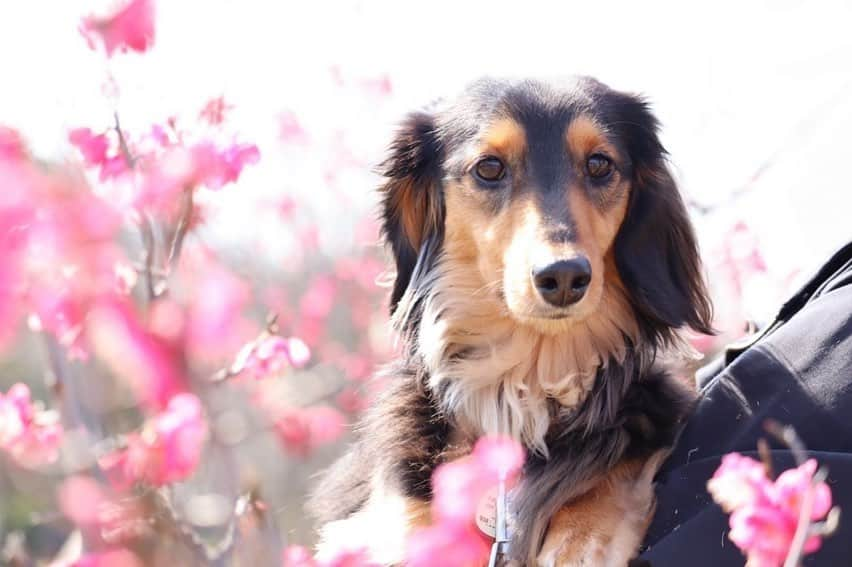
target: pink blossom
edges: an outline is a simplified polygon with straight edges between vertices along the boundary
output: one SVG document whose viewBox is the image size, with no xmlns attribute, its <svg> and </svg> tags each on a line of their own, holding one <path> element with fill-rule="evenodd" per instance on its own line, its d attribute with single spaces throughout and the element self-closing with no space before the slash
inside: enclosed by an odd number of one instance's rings
<svg viewBox="0 0 852 567">
<path fill-rule="evenodd" d="M 370 561 L 367 551 L 362 549 L 355 550 L 342 550 L 331 558 L 320 563 L 319 567 L 380 567 L 377 563 Z"/>
<path fill-rule="evenodd" d="M 363 549 L 353 550 L 341 550 L 330 558 L 321 560 L 314 557 L 306 547 L 293 545 L 286 548 L 282 555 L 282 567 L 378 567 L 378 565 L 369 560 L 367 552 Z"/>
<path fill-rule="evenodd" d="M 472 453 L 469 457 L 447 463 L 438 467 L 433 476 L 434 497 L 432 502 L 433 516 L 443 522 L 462 523 L 473 523 L 478 504 L 488 491 L 496 488 L 501 478 L 511 483 L 523 463 L 524 451 L 516 441 L 503 437 L 484 437 L 477 442 Z"/>
<path fill-rule="evenodd" d="M 189 335 L 190 347 L 197 353 L 213 353 L 228 347 L 235 342 L 235 333 L 238 329 L 241 315 L 250 298 L 250 291 L 246 283 L 225 269 L 216 267 L 208 270 L 192 288 L 192 297 L 189 308 Z"/>
<path fill-rule="evenodd" d="M 164 408 L 171 398 L 185 388 L 185 379 L 179 363 L 175 345 L 166 337 L 154 333 L 143 324 L 135 308 L 129 302 L 112 298 L 100 301 L 88 315 L 86 329 L 87 337 L 97 353 L 118 375 L 126 378 L 141 401 L 156 408 Z"/>
<path fill-rule="evenodd" d="M 282 556 L 282 567 L 319 567 L 319 565 L 311 553 L 306 547 L 295 545 L 291 545 L 284 550 Z"/>
<path fill-rule="evenodd" d="M 139 560 L 137 556 L 125 549 L 115 549 L 109 551 L 87 554 L 82 557 L 78 560 L 70 565 L 70 567 L 143 567 L 143 563 Z M 66 567 L 67 565 L 57 564 L 53 563 L 51 567 Z"/>
<path fill-rule="evenodd" d="M 390 78 L 386 73 L 378 77 L 365 79 L 361 81 L 362 88 L 368 93 L 378 97 L 386 97 L 391 95 L 393 91 L 393 86 Z"/>
<path fill-rule="evenodd" d="M 482 564 L 487 557 L 488 547 L 486 540 L 476 527 L 475 518 L 477 509 L 488 492 L 497 488 L 501 479 L 509 483 L 515 478 L 524 462 L 524 451 L 518 442 L 505 437 L 486 437 L 478 440 L 470 456 L 438 466 L 433 476 L 432 526 L 416 531 L 407 541 L 406 564 L 416 567 L 436 564 L 434 560 L 440 556 L 442 565 L 463 567 Z"/>
<path fill-rule="evenodd" d="M 188 477 L 197 467 L 207 435 L 207 427 L 203 414 L 203 410 L 200 400 L 193 394 L 178 394 L 171 399 L 166 410 L 154 419 L 153 428 L 164 450 L 164 482 L 170 482 Z"/>
<path fill-rule="evenodd" d="M 746 504 L 756 500 L 766 491 L 772 482 L 767 478 L 765 468 L 762 463 L 751 458 L 737 453 L 731 453 L 724 456 L 719 467 L 709 481 L 707 487 L 714 499 L 726 512 L 730 512 Z"/>
<path fill-rule="evenodd" d="M 83 476 L 73 476 L 64 480 L 58 491 L 58 498 L 60 509 L 74 524 L 79 526 L 96 525 L 99 520 L 100 507 L 106 502 L 107 498 L 101 486 L 91 478 Z"/>
<path fill-rule="evenodd" d="M 336 398 L 336 405 L 343 411 L 350 414 L 357 414 L 365 410 L 368 404 L 368 402 L 363 395 L 359 393 L 356 389 L 351 387 L 349 388 L 345 388 Z"/>
<path fill-rule="evenodd" d="M 221 125 L 225 120 L 226 115 L 233 107 L 233 105 L 227 104 L 223 96 L 219 96 L 208 101 L 200 112 L 199 114 L 199 118 L 211 125 L 216 126 Z"/>
<path fill-rule="evenodd" d="M 37 409 L 31 401 L 29 387 L 21 382 L 12 386 L 5 396 L 0 393 L 0 449 L 5 451 L 21 466 L 33 467 L 57 461 L 63 432 L 56 413 Z"/>
<path fill-rule="evenodd" d="M 27 151 L 22 137 L 17 131 L 11 128 L 0 125 L 0 159 L 12 161 L 23 160 L 27 155 Z"/>
<path fill-rule="evenodd" d="M 81 153 L 87 166 L 100 166 L 106 161 L 110 143 L 105 133 L 96 135 L 88 128 L 78 128 L 73 130 L 69 134 L 69 140 Z"/>
<path fill-rule="evenodd" d="M 222 148 L 217 147 L 213 142 L 204 141 L 188 147 L 178 146 L 168 147 L 162 154 L 152 157 L 144 176 L 139 195 L 135 203 L 137 207 L 152 206 L 156 208 L 168 210 L 173 207 L 177 197 L 181 192 L 203 185 L 214 191 L 238 180 L 245 166 L 259 162 L 260 156 L 258 148 L 251 144 L 235 144 Z"/>
<path fill-rule="evenodd" d="M 282 141 L 287 143 L 304 144 L 309 141 L 309 136 L 295 114 L 291 112 L 283 112 L 279 119 L 279 136 Z"/>
<path fill-rule="evenodd" d="M 290 368 L 302 368 L 310 358 L 310 351 L 306 344 L 297 337 L 286 338 L 275 335 L 271 335 L 249 344 L 244 349 L 236 358 L 242 363 L 238 364 L 244 372 L 257 379 L 277 375 Z"/>
<path fill-rule="evenodd" d="M 215 190 L 238 180 L 244 167 L 258 162 L 261 157 L 258 148 L 252 144 L 234 144 L 223 149 L 219 149 L 209 143 L 201 143 L 192 148 L 198 181 L 209 188 Z"/>
<path fill-rule="evenodd" d="M 140 434 L 128 436 L 126 448 L 104 457 L 100 461 L 100 465 L 112 482 L 119 488 L 125 488 L 137 481 L 159 486 L 186 479 L 198 467 L 208 432 L 200 400 L 192 394 L 180 394 L 172 398 L 165 410 L 147 422 Z"/>
<path fill-rule="evenodd" d="M 104 17 L 89 16 L 83 19 L 79 28 L 90 48 L 95 49 L 98 42 L 102 43 L 108 57 L 112 56 L 115 51 L 131 51 L 144 52 L 153 44 L 155 36 L 155 30 L 154 26 L 155 12 L 153 0 L 130 0 L 122 8 L 111 14 Z"/>
<path fill-rule="evenodd" d="M 309 549 L 300 545 L 292 545 L 287 547 L 281 555 L 282 563 L 282 567 L 319 567 Z"/>
<path fill-rule="evenodd" d="M 4 209 L 0 206 L 0 352 L 4 348 L 14 334 L 21 313 L 20 298 L 24 281 L 24 257 L 21 250 L 22 229 L 28 224 L 31 217 L 30 212 L 22 209 L 14 208 Z"/>
<path fill-rule="evenodd" d="M 805 493 L 810 489 L 817 466 L 816 461 L 810 460 L 796 468 L 785 471 L 774 482 L 767 477 L 763 465 L 751 458 L 732 453 L 724 457 L 719 468 L 708 483 L 708 489 L 716 502 L 731 514 L 729 538 L 747 555 L 749 567 L 777 567 L 782 565 L 788 553 L 796 531 L 800 511 Z M 831 508 L 831 494 L 828 485 L 824 481 L 813 487 L 813 502 L 811 520 L 822 520 Z M 812 536 L 805 542 L 804 553 L 811 553 L 819 549 L 821 542 L 819 536 Z"/>
<path fill-rule="evenodd" d="M 314 406 L 302 408 L 291 408 L 284 410 L 274 423 L 275 430 L 282 442 L 288 450 L 300 455 L 306 455 L 320 446 L 336 441 L 345 431 L 345 419 L 339 411 L 326 406 Z"/>
<path fill-rule="evenodd" d="M 295 199 L 290 196 L 283 196 L 277 204 L 273 204 L 281 218 L 285 220 L 292 220 L 297 207 Z"/>
<path fill-rule="evenodd" d="M 308 289 L 301 299 L 300 304 L 300 312 L 303 317 L 314 318 L 323 318 L 327 317 L 333 307 L 337 290 L 337 286 L 331 277 L 325 276 L 318 276 L 313 279 Z"/>
<path fill-rule="evenodd" d="M 780 474 L 775 483 L 777 499 L 787 510 L 800 509 L 806 488 L 810 485 L 818 467 L 815 459 L 810 459 L 797 468 L 787 470 Z M 825 482 L 815 485 L 812 507 L 811 520 L 823 519 L 831 508 L 832 500 L 831 491 Z"/>
<path fill-rule="evenodd" d="M 478 462 L 484 477 L 494 479 L 511 479 L 520 469 L 524 462 L 525 455 L 522 446 L 511 438 L 498 436 L 491 436 L 480 439 L 476 444 L 473 451 L 473 458 Z"/>
<path fill-rule="evenodd" d="M 408 540 L 406 548 L 406 565 L 410 567 L 431 567 L 438 564 L 447 567 L 463 567 L 483 565 L 488 557 L 489 547 L 483 535 L 470 525 L 439 523 L 438 524 L 416 530 Z"/>
<path fill-rule="evenodd" d="M 443 522 L 448 522 L 465 524 L 473 521 L 477 506 L 487 491 L 496 486 L 490 474 L 483 475 L 483 471 L 475 459 L 466 458 L 443 464 L 437 468 L 433 475 L 432 481 L 435 493 L 432 502 L 433 516 Z M 488 482 L 483 482 L 483 476 L 487 477 Z"/>
</svg>

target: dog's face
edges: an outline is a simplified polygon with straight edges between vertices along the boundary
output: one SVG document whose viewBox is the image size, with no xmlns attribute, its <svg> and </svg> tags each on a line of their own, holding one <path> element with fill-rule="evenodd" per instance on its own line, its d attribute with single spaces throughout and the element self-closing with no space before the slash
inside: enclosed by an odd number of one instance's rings
<svg viewBox="0 0 852 567">
<path fill-rule="evenodd" d="M 455 102 L 433 115 L 415 114 L 396 139 L 386 173 L 391 180 L 385 188 L 385 232 L 394 249 L 398 273 L 392 304 L 396 304 L 436 258 L 457 272 L 464 272 L 477 294 L 490 298 L 517 323 L 545 333 L 558 333 L 597 314 L 608 285 L 626 289 L 638 318 L 645 317 L 651 337 L 686 323 L 702 330 L 709 329 L 709 311 L 700 277 L 694 239 L 680 198 L 664 163 L 664 151 L 656 136 L 656 121 L 640 99 L 614 91 L 592 79 L 580 79 L 561 86 L 532 82 L 478 81 Z"/>
<path fill-rule="evenodd" d="M 546 332 L 556 332 L 593 314 L 599 304 L 607 277 L 615 277 L 612 265 L 606 267 L 614 240 L 625 217 L 631 182 L 631 162 L 623 149 L 624 144 L 601 117 L 583 108 L 570 99 L 549 101 L 531 100 L 521 91 L 498 101 L 482 119 L 476 132 L 468 132 L 448 157 L 445 167 L 445 250 L 449 261 L 468 262 L 485 283 L 481 293 L 492 294 L 502 301 L 513 319 Z"/>
</svg>

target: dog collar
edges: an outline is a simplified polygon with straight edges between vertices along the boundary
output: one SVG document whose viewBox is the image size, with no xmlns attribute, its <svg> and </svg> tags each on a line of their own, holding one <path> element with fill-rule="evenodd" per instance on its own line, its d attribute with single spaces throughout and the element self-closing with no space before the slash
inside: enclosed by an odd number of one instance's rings
<svg viewBox="0 0 852 567">
<path fill-rule="evenodd" d="M 479 528 L 482 532 L 494 538 L 494 543 L 492 544 L 488 567 L 496 567 L 499 560 L 508 554 L 510 545 L 508 507 L 509 496 L 507 491 L 505 478 L 501 478 L 497 487 L 496 495 L 493 490 L 486 494 L 477 512 L 476 520 Z"/>
</svg>

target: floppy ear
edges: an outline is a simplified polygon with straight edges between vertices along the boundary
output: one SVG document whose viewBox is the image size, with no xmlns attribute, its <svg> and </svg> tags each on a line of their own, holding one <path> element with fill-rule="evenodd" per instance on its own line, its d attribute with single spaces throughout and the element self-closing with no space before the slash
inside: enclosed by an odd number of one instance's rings
<svg viewBox="0 0 852 567">
<path fill-rule="evenodd" d="M 657 136 L 658 124 L 644 101 L 629 96 L 626 107 L 629 114 L 622 123 L 633 166 L 633 184 L 627 214 L 615 242 L 616 265 L 629 293 L 631 302 L 639 315 L 645 337 L 655 341 L 671 339 L 673 330 L 679 327 L 688 326 L 699 332 L 712 334 L 712 309 L 703 278 L 702 269 L 693 228 L 676 184 L 666 165 L 666 153 Z"/>
<path fill-rule="evenodd" d="M 396 276 L 391 294 L 390 307 L 392 314 L 411 282 L 422 250 L 427 247 L 434 252 L 440 247 L 442 237 L 444 209 L 441 182 L 442 147 L 438 137 L 434 117 L 425 113 L 413 113 L 403 122 L 390 147 L 390 154 L 380 168 L 387 181 L 380 189 L 382 196 L 382 232 L 391 249 L 396 267 Z"/>
</svg>

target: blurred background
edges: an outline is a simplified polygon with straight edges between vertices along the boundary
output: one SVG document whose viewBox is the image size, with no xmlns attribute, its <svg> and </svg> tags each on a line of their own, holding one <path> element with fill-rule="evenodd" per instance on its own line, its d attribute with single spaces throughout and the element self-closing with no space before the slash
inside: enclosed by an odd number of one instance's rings
<svg viewBox="0 0 852 567">
<path fill-rule="evenodd" d="M 268 389 L 294 405 L 334 407 L 350 425 L 378 386 L 367 380 L 377 365 L 394 357 L 382 281 L 387 259 L 377 241 L 375 168 L 401 116 L 457 91 L 475 77 L 592 75 L 616 88 L 646 94 L 662 124 L 662 138 L 696 224 L 717 307 L 719 339 L 695 338 L 698 349 L 708 353 L 741 334 L 748 319 L 764 323 L 800 280 L 851 236 L 848 132 L 852 131 L 852 2 L 781 0 L 745 2 L 451 2 L 347 1 L 291 2 L 204 0 L 161 1 L 157 6 L 157 40 L 150 51 L 108 59 L 88 49 L 76 26 L 82 16 L 109 5 L 104 2 L 33 0 L 0 3 L 0 123 L 18 130 L 40 158 L 60 163 L 76 159 L 67 132 L 79 126 L 108 129 L 117 110 L 125 129 L 139 131 L 171 117 L 191 121 L 209 99 L 222 96 L 229 106 L 228 130 L 258 145 L 262 159 L 244 172 L 237 185 L 199 195 L 205 218 L 187 237 L 187 246 L 212 250 L 250 286 L 252 302 L 234 348 L 260 331 L 272 312 L 283 335 L 300 337 L 312 351 L 311 362 Z M 227 392 L 208 396 L 215 427 L 230 431 L 229 457 L 241 462 L 236 480 L 223 473 L 214 446 L 192 479 L 172 489 L 184 514 L 206 510 L 194 525 L 201 537 L 219 538 L 215 499 L 208 497 L 249 482 L 263 493 L 281 541 L 310 544 L 312 527 L 303 519 L 302 502 L 312 474 L 338 455 L 347 438 L 346 428 L 313 447 L 309 432 L 266 422 L 248 410 L 247 396 Z M 68 529 L 50 520 L 56 502 L 40 488 L 51 481 L 8 466 L 0 477 L 0 530 L 5 542 L 15 532 L 46 558 L 65 540 Z M 47 399 L 43 367 L 48 353 L 25 331 L 0 361 L 0 392 L 19 381 L 30 382 L 35 397 Z M 125 392 L 89 378 L 80 366 L 76 380 L 91 420 L 127 429 L 135 416 Z M 72 438 L 72 443 L 104 442 L 109 432 L 92 430 Z"/>
</svg>

